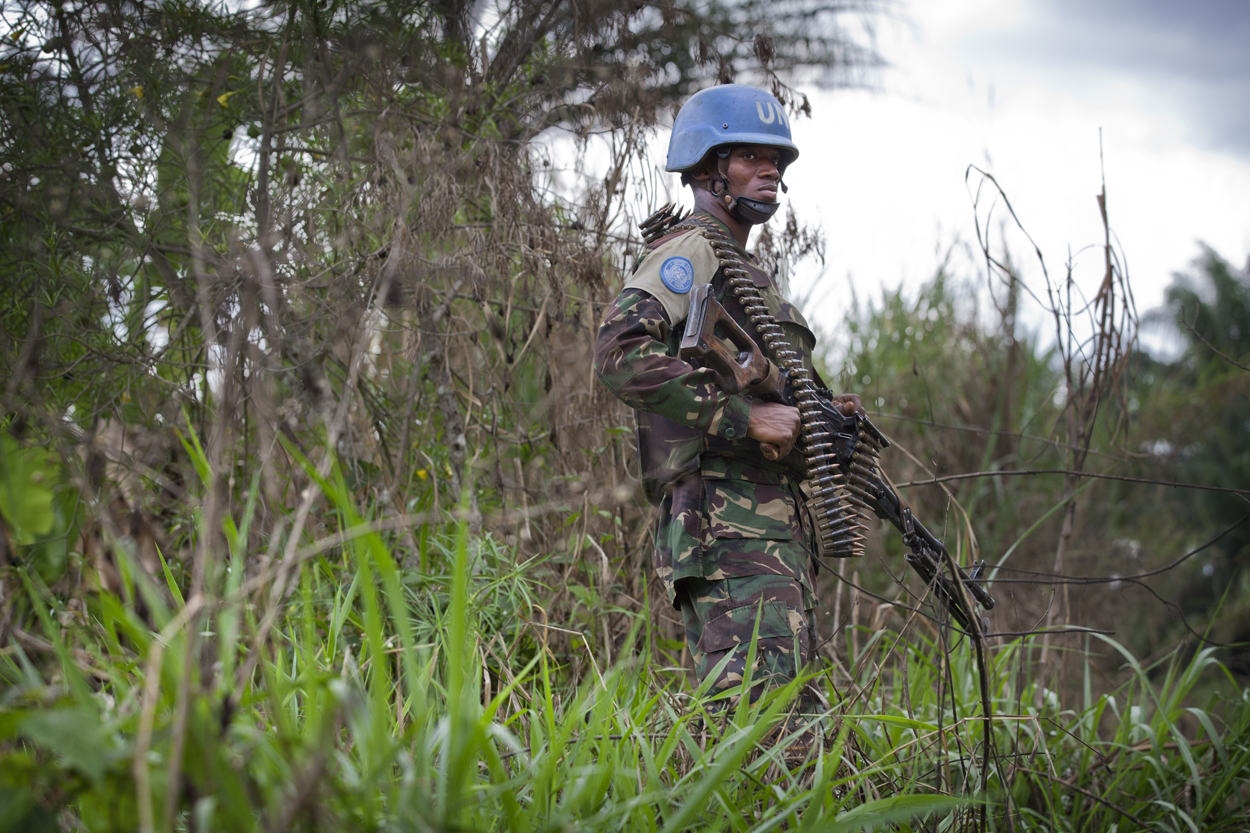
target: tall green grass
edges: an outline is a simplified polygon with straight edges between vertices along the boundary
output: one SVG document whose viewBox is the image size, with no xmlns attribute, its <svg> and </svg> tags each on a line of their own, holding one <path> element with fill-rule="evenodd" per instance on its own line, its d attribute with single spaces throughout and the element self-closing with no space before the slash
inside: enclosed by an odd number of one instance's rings
<svg viewBox="0 0 1250 833">
<path fill-rule="evenodd" d="M 1244 830 L 1250 822 L 1245 803 L 1250 777 L 1250 701 L 1246 692 L 1199 706 L 1188 700 L 1200 676 L 1224 673 L 1209 651 L 1175 652 L 1145 667 L 1109 638 L 1097 643 L 1122 653 L 1133 677 L 1113 694 L 1094 698 L 1087 671 L 1085 703 L 1063 704 L 1022 677 L 1031 647 L 1025 640 L 997 647 L 989 660 L 995 739 L 988 793 L 980 792 L 982 714 L 973 653 L 919 621 L 863 634 L 847 678 L 812 672 L 832 707 L 811 725 L 791 715 L 798 684 L 728 706 L 689 686 L 683 671 L 661 667 L 647 618 L 640 614 L 612 664 L 568 623 L 543 621 L 541 570 L 488 536 L 471 537 L 463 524 L 424 529 L 421 569 L 402 569 L 337 472 L 317 481 L 331 508 L 333 546 L 309 546 L 284 563 L 258 567 L 247 548 L 257 485 L 240 516 L 222 521 L 226 549 L 206 568 L 202 595 L 187 598 L 188 580 L 169 564 L 151 576 L 120 540 L 113 548 L 124 585 L 119 593 L 96 592 L 83 608 L 21 571 L 11 611 L 14 628 L 0 660 L 5 686 L 0 717 L 0 831 L 412 830 L 417 831 L 974 830 L 983 805 L 991 830 Z"/>
</svg>

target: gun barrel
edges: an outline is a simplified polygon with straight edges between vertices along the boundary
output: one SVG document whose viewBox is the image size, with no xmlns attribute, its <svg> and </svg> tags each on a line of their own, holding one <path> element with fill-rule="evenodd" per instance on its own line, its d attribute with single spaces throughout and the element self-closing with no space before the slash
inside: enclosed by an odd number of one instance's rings
<svg viewBox="0 0 1250 833">
<path fill-rule="evenodd" d="M 981 606 L 987 610 L 993 609 L 995 601 L 981 583 L 979 577 L 975 575 L 978 571 L 974 569 L 975 576 L 971 576 L 960 567 L 955 565 L 961 581 Z M 943 554 L 947 553 L 944 544 L 925 528 L 921 522 L 913 517 L 912 525 L 917 535 L 929 546 L 936 551 Z"/>
<path fill-rule="evenodd" d="M 943 542 L 930 532 L 906 507 L 901 498 L 889 483 L 877 472 L 870 487 L 867 502 L 877 516 L 893 524 L 904 537 L 914 534 L 923 544 L 937 555 L 946 556 L 948 552 Z M 961 583 L 966 587 L 978 604 L 987 610 L 993 609 L 995 601 L 982 584 L 979 575 L 979 569 L 974 569 L 972 576 L 957 565 L 954 565 Z M 861 417 L 861 424 L 880 436 L 869 420 Z"/>
</svg>

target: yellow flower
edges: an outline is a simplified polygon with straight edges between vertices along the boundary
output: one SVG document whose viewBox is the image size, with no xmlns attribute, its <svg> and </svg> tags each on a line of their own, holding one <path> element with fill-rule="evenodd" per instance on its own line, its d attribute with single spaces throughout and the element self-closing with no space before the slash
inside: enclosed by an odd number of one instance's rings
<svg viewBox="0 0 1250 833">
<path fill-rule="evenodd" d="M 416 473 L 417 477 L 421 480 L 426 480 L 428 477 L 428 473 L 426 469 L 419 469 Z"/>
<path fill-rule="evenodd" d="M 142 86 L 137 86 L 128 90 L 138 99 L 142 99 L 144 95 L 144 91 Z"/>
</svg>

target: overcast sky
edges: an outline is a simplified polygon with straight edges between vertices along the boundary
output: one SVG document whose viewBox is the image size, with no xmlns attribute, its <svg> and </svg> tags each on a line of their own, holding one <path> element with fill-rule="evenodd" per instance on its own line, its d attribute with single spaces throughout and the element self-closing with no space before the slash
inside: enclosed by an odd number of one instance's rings
<svg viewBox="0 0 1250 833">
<path fill-rule="evenodd" d="M 1095 194 L 1100 190 L 1099 128 L 1102 138 L 1111 225 L 1123 247 L 1140 312 L 1160 304 L 1173 272 L 1187 268 L 1203 240 L 1239 267 L 1250 253 L 1250 0 L 929 0 L 912 0 L 903 19 L 880 27 L 880 46 L 893 65 L 875 92 L 806 90 L 813 100 L 814 118 L 793 123 L 803 156 L 789 172 L 790 198 L 803 217 L 820 221 L 830 242 L 827 269 L 808 308 L 819 316 L 838 318 L 839 294 L 852 281 L 861 296 L 878 294 L 880 285 L 914 287 L 933 274 L 940 251 L 959 241 L 976 243 L 971 204 L 964 177 L 970 163 L 996 176 L 1055 274 L 1072 251 L 1077 254 L 1078 274 L 1094 282 L 1101 274 L 1101 230 Z M 794 289 L 801 296 L 815 278 L 811 271 L 798 275 Z"/>
</svg>

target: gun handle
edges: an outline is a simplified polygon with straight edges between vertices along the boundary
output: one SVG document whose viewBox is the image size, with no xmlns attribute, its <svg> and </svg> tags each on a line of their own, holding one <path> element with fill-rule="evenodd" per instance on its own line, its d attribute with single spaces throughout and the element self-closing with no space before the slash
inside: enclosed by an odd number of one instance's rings
<svg viewBox="0 0 1250 833">
<path fill-rule="evenodd" d="M 745 392 L 753 395 L 764 396 L 776 394 L 781 388 L 780 372 L 765 356 L 757 344 L 728 314 L 714 296 L 711 284 L 694 287 L 691 291 L 691 306 L 680 347 L 680 357 L 686 360 L 697 359 L 717 374 L 720 387 L 730 394 Z M 725 339 L 738 351 L 733 353 L 726 347 Z"/>
</svg>

